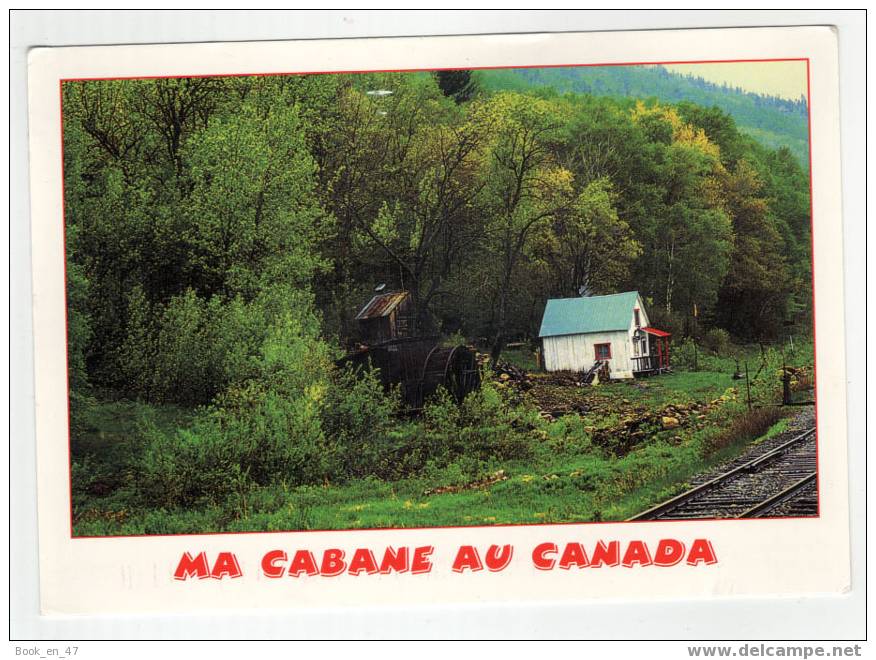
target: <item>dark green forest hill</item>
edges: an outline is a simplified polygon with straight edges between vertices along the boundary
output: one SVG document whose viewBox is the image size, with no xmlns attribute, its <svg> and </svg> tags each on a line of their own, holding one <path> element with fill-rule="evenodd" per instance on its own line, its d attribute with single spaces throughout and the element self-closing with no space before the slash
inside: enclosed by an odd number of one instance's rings
<svg viewBox="0 0 876 660">
<path fill-rule="evenodd" d="M 724 85 L 714 84 L 699 77 L 684 75 L 670 71 L 661 66 L 613 66 L 609 67 L 573 67 L 520 69 L 481 71 L 477 74 L 486 88 L 497 90 L 504 89 L 521 91 L 542 88 L 562 92 L 572 92 L 606 96 L 644 98 L 653 98 L 666 103 L 688 102 L 707 107 L 716 106 L 733 118 L 742 132 L 753 137 L 766 147 L 774 149 L 784 146 L 790 149 L 802 167 L 808 169 L 808 110 L 805 99 L 791 100 L 757 94 Z"/>
</svg>

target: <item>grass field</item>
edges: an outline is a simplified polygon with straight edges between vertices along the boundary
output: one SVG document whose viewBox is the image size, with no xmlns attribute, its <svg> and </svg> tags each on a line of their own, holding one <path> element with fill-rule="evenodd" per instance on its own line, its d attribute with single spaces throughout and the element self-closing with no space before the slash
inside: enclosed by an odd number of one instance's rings
<svg viewBox="0 0 876 660">
<path fill-rule="evenodd" d="M 103 498 L 104 507 L 87 510 L 77 523 L 77 534 L 107 534 L 109 522 L 118 534 L 147 534 L 225 531 L 373 528 L 609 521 L 623 520 L 685 489 L 687 479 L 728 457 L 727 451 L 709 458 L 701 456 L 695 443 L 676 445 L 659 443 L 617 460 L 596 455 L 561 453 L 554 459 L 531 464 L 509 463 L 504 466 L 504 479 L 490 486 L 438 494 L 425 494 L 428 489 L 445 485 L 440 475 L 394 482 L 363 480 L 341 485 L 295 488 L 267 487 L 250 492 L 230 511 L 225 507 L 211 507 L 189 511 L 137 511 L 113 506 L 113 498 Z M 782 421 L 769 431 L 770 436 L 781 429 Z"/>
<path fill-rule="evenodd" d="M 731 371 L 675 372 L 642 380 L 613 382 L 594 387 L 562 388 L 564 397 L 578 397 L 588 412 L 551 419 L 538 419 L 522 432 L 535 444 L 525 458 L 470 461 L 464 457 L 443 466 L 427 464 L 413 476 L 393 481 L 367 478 L 338 483 L 293 487 L 277 484 L 242 490 L 224 499 L 176 509 L 156 509 L 137 496 L 137 462 L 144 420 L 167 430 L 187 426 L 194 412 L 171 406 L 154 406 L 122 400 L 105 400 L 90 407 L 72 444 L 74 464 L 74 528 L 77 535 L 154 534 L 230 531 L 410 527 L 609 521 L 623 520 L 684 489 L 690 477 L 737 453 L 757 436 L 772 435 L 784 429 L 785 419 L 764 428 L 761 420 L 730 438 L 723 432 L 748 414 Z M 622 454 L 592 441 L 596 429 L 620 429 L 633 418 L 672 407 L 683 411 L 694 403 L 696 408 L 675 427 L 647 426 L 646 438 Z M 414 426 L 421 422 L 411 419 L 403 424 Z"/>
</svg>

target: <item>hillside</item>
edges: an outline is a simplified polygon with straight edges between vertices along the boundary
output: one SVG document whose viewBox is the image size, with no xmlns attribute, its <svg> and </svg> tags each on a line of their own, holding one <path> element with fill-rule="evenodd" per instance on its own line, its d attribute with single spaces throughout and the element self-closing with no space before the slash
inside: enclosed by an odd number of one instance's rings
<svg viewBox="0 0 876 660">
<path fill-rule="evenodd" d="M 771 150 L 786 145 L 804 168 L 808 169 L 808 114 L 804 98 L 794 101 L 746 92 L 740 89 L 711 83 L 701 78 L 671 72 L 661 66 L 604 66 L 492 70 L 479 72 L 480 83 L 489 90 L 505 89 L 522 90 L 545 87 L 561 92 L 585 93 L 602 96 L 616 96 L 652 98 L 671 103 L 686 101 L 707 107 L 716 106 L 734 118 L 740 130 Z"/>
</svg>

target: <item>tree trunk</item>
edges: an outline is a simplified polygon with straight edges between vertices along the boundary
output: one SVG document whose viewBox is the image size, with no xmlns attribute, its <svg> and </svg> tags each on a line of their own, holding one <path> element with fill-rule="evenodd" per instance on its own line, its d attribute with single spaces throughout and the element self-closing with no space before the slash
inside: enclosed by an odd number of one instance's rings
<svg viewBox="0 0 876 660">
<path fill-rule="evenodd" d="M 674 237 L 670 245 L 668 265 L 668 271 L 666 289 L 666 296 L 665 305 L 667 313 L 671 313 L 672 309 L 673 277 L 673 266 L 675 242 Z"/>
<path fill-rule="evenodd" d="M 510 286 L 512 275 L 516 260 L 514 253 L 507 255 L 505 269 L 499 294 L 498 315 L 495 334 L 491 350 L 491 367 L 495 368 L 497 364 L 505 345 L 505 336 L 507 316 L 507 311 L 508 293 Z"/>
<path fill-rule="evenodd" d="M 497 364 L 505 345 L 505 332 L 507 296 L 504 290 L 500 294 L 498 317 L 495 336 L 491 348 L 491 367 L 495 368 Z"/>
</svg>

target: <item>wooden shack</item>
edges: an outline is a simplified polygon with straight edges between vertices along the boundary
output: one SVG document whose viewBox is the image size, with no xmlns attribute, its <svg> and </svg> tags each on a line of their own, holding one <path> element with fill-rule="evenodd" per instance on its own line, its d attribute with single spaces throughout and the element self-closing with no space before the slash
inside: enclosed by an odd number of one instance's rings
<svg viewBox="0 0 876 660">
<path fill-rule="evenodd" d="M 414 328 L 413 305 L 409 292 L 404 290 L 379 293 L 370 300 L 355 317 L 359 325 L 362 340 L 368 344 L 376 344 L 402 338 L 410 337 Z"/>
<path fill-rule="evenodd" d="M 406 410 L 411 413 L 421 410 L 425 401 L 443 387 L 457 402 L 461 402 L 466 395 L 480 386 L 480 371 L 475 352 L 465 345 L 441 346 L 437 337 L 417 335 L 412 298 L 408 291 L 381 292 L 382 285 L 377 292 L 356 316 L 363 344 L 357 350 L 338 361 L 338 365 L 358 369 L 369 367 L 376 370 L 385 388 L 399 386 Z"/>
</svg>

